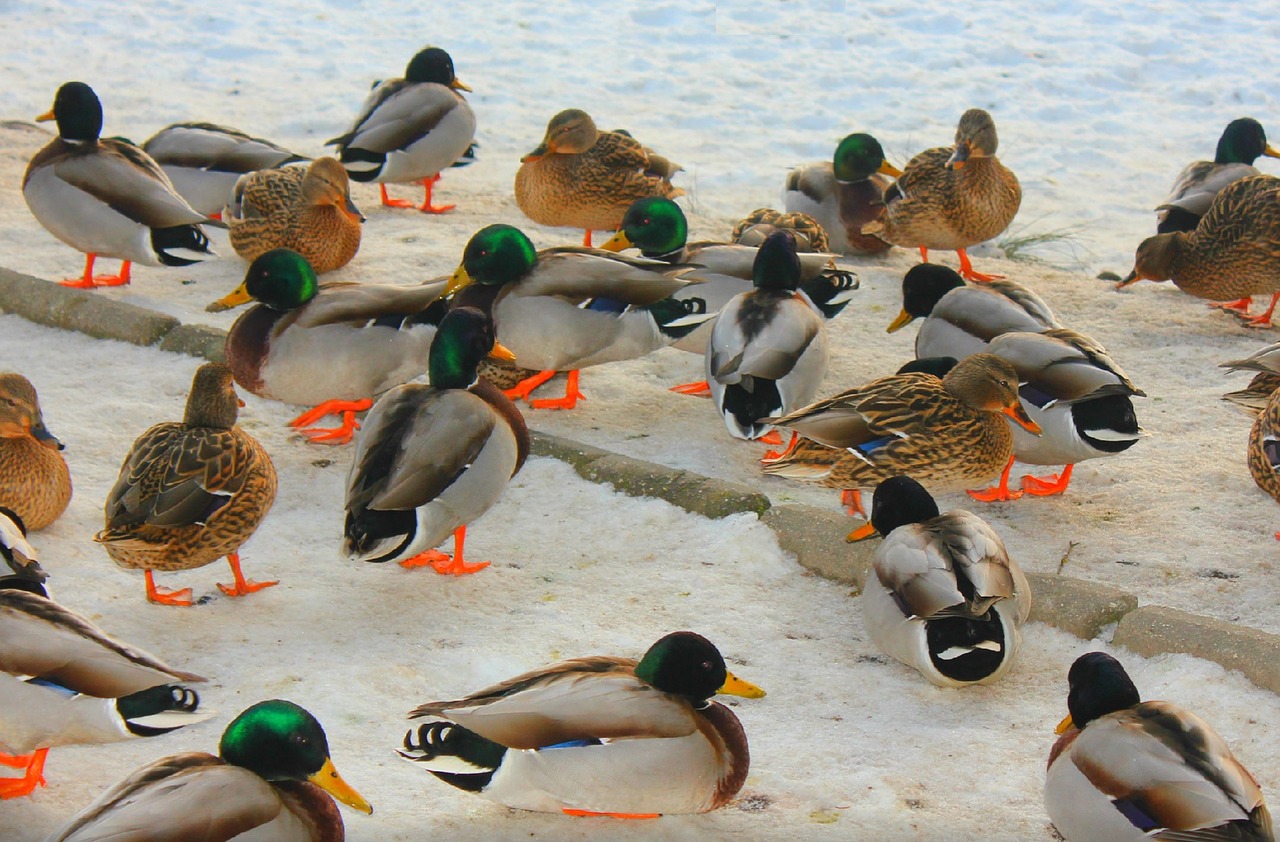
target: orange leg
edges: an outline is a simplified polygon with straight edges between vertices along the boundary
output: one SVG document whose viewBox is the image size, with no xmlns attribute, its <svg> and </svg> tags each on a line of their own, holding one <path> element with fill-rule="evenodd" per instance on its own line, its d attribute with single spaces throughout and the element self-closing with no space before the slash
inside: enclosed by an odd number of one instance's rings
<svg viewBox="0 0 1280 842">
<path fill-rule="evenodd" d="M 769 445 L 781 445 L 782 441 L 781 434 L 775 429 L 756 439 L 761 443 Z"/>
<path fill-rule="evenodd" d="M 85 269 L 82 277 L 68 279 L 58 282 L 62 285 L 74 288 L 88 289 L 103 286 L 118 286 L 130 284 L 131 275 L 131 264 L 128 260 L 122 262 L 119 274 L 113 276 L 109 275 L 93 276 L 93 269 L 97 254 L 89 253 L 86 257 Z"/>
<path fill-rule="evenodd" d="M 428 565 L 441 574 L 459 576 L 474 573 L 489 566 L 490 562 L 469 563 L 464 560 L 464 550 L 466 526 L 464 525 L 454 531 L 454 551 L 453 555 L 436 550 L 430 550 L 408 559 L 399 562 L 401 566 L 409 569 Z"/>
<path fill-rule="evenodd" d="M 20 778 L 0 778 L 0 799 L 14 798 L 29 795 L 38 787 L 47 785 L 43 776 L 43 769 L 49 748 L 41 748 L 29 755 L 24 756 L 0 755 L 0 764 L 15 768 L 25 768 L 24 776 Z"/>
<path fill-rule="evenodd" d="M 287 423 L 312 441 L 342 444 L 350 441 L 354 433 L 360 426 L 355 417 L 356 413 L 368 410 L 372 405 L 372 399 L 353 400 L 332 400 L 326 401 L 303 413 Z M 335 428 L 315 428 L 311 426 L 320 419 L 331 414 L 340 415 L 341 425 Z"/>
<path fill-rule="evenodd" d="M 959 274 L 967 280 L 977 282 L 988 282 L 1005 278 L 1007 276 L 992 274 L 986 274 L 980 273 L 973 269 L 972 265 L 965 249 L 957 249 L 957 253 L 960 261 Z"/>
<path fill-rule="evenodd" d="M 569 370 L 566 386 L 565 397 L 555 399 L 540 399 L 528 401 L 531 407 L 537 409 L 574 409 L 578 400 L 586 399 L 578 388 L 579 378 L 579 370 Z"/>
<path fill-rule="evenodd" d="M 422 180 L 425 192 L 424 201 L 417 209 L 423 213 L 436 214 L 442 214 L 454 209 L 456 204 L 440 205 L 432 205 L 433 184 L 441 179 L 438 173 Z"/>
<path fill-rule="evenodd" d="M 528 401 L 533 391 L 553 378 L 557 372 L 553 370 L 545 370 L 531 376 L 522 381 L 512 388 L 504 391 L 505 395 L 513 401 L 523 399 Z"/>
<path fill-rule="evenodd" d="M 1011 470 L 1015 459 L 1011 456 L 1002 473 L 998 486 L 979 491 L 971 490 L 965 492 L 973 499 L 984 502 L 1009 501 L 1019 499 L 1023 492 L 1009 489 L 1008 484 Z"/>
<path fill-rule="evenodd" d="M 148 569 L 145 572 L 146 592 L 147 600 L 156 604 L 180 606 L 192 606 L 192 592 L 190 588 L 185 588 L 176 590 L 162 589 L 155 585 L 152 570 Z"/>
<path fill-rule="evenodd" d="M 1053 475 L 1043 478 L 1039 478 L 1029 475 L 1023 477 L 1021 482 L 1023 491 L 1034 496 L 1049 496 L 1063 493 L 1067 489 L 1072 475 L 1073 465 L 1066 465 L 1060 475 Z"/>
<path fill-rule="evenodd" d="M 847 513 L 851 516 L 862 516 L 864 519 L 868 517 L 863 507 L 859 489 L 846 489 L 841 492 L 841 503 L 846 509 Z"/>
<path fill-rule="evenodd" d="M 1262 314 L 1257 316 L 1244 319 L 1244 326 L 1254 328 L 1272 328 L 1272 315 L 1280 298 L 1280 291 L 1273 294 L 1271 302 L 1267 310 Z"/>
<path fill-rule="evenodd" d="M 593 248 L 592 237 L 592 229 L 586 229 L 583 242 L 583 247 L 588 248 Z"/>
<path fill-rule="evenodd" d="M 239 556 L 237 552 L 229 553 L 227 558 L 234 576 L 234 585 L 225 585 L 221 583 L 217 583 L 218 588 L 226 595 L 232 597 L 240 597 L 278 584 L 278 580 L 259 582 L 248 580 L 243 576 L 240 566 Z"/>
<path fill-rule="evenodd" d="M 385 207 L 404 208 L 415 208 L 417 207 L 412 201 L 401 199 L 391 199 L 384 184 L 379 184 L 381 203 Z"/>
<path fill-rule="evenodd" d="M 1237 300 L 1220 302 L 1208 302 L 1206 306 L 1235 313 L 1242 316 L 1248 316 L 1248 311 L 1252 302 L 1252 296 L 1247 296 Z"/>
<path fill-rule="evenodd" d="M 785 449 L 781 452 L 770 450 L 766 451 L 762 457 L 762 462 L 778 460 L 790 454 L 795 448 L 799 438 L 798 433 L 793 431 L 790 439 Z M 781 436 L 778 434 L 776 444 L 781 444 Z M 776 430 L 771 432 L 776 434 Z M 765 441 L 762 437 L 761 441 Z"/>
<path fill-rule="evenodd" d="M 928 263 L 928 249 L 923 246 L 918 246 L 921 257 L 922 262 Z"/>
<path fill-rule="evenodd" d="M 605 817 L 621 819 L 653 819 L 660 818 L 662 814 L 656 813 L 648 814 L 630 813 L 604 812 L 574 809 L 570 808 L 562 808 L 562 812 L 566 815 L 578 817 Z"/>
<path fill-rule="evenodd" d="M 672 386 L 669 391 L 692 396 L 701 396 L 706 397 L 711 395 L 709 384 L 706 380 Z"/>
</svg>

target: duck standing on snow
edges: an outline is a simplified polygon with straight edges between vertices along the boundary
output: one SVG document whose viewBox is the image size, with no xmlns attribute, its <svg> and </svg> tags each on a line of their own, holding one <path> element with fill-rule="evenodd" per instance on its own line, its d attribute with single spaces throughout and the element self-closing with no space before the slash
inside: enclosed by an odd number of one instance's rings
<svg viewBox="0 0 1280 842">
<path fill-rule="evenodd" d="M 1067 842 L 1142 842 L 1146 840 L 1239 840 L 1243 842 L 1274 842 L 1271 818 L 1256 780 L 1233 755 L 1224 740 L 1200 717 L 1168 701 L 1143 701 L 1120 662 L 1105 653 L 1093 652 L 1080 656 L 1069 669 L 1068 715 L 1056 729 L 1060 736 L 1050 751 L 1044 789 L 1044 805 L 1051 821 Z"/>
<path fill-rule="evenodd" d="M 126 569 L 144 569 L 148 600 L 161 604 L 191 606 L 191 589 L 172 591 L 156 588 L 152 570 L 182 570 L 198 568 L 226 555 L 236 581 L 230 586 L 218 584 L 223 593 L 236 598 L 278 583 L 246 581 L 240 569 L 238 549 L 250 538 L 274 502 L 278 482 L 270 457 L 257 441 L 235 426 L 240 401 L 235 392 L 231 370 L 220 363 L 207 363 L 196 370 L 183 421 L 153 425 L 134 442 L 105 504 L 105 528 L 95 536 L 116 564 Z"/>
<path fill-rule="evenodd" d="M 765 691 L 728 673 L 722 655 L 708 639 L 691 632 L 675 632 L 654 643 L 639 662 L 629 658 L 598 656 L 563 661 L 516 677 L 456 701 L 434 702 L 419 706 L 409 716 L 439 718 L 407 734 L 401 756 L 421 765 L 444 782 L 514 808 L 545 812 L 637 818 L 711 811 L 729 802 L 747 780 L 750 752 L 741 724 L 729 708 L 709 698 L 716 693 L 760 699 Z"/>
<path fill-rule="evenodd" d="M 892 245 L 879 237 L 861 232 L 863 227 L 877 219 L 884 209 L 884 193 L 902 172 L 886 161 L 883 149 L 877 140 L 869 134 L 856 133 L 847 136 L 837 145 L 832 161 L 811 164 L 793 169 L 788 175 L 784 195 L 784 206 L 787 211 L 807 213 L 816 219 L 828 233 L 831 247 L 840 252 L 861 255 L 873 255 L 886 251 Z"/>
<path fill-rule="evenodd" d="M 276 842 L 310 842 L 345 839 L 344 823 L 334 799 L 366 814 L 373 812 L 370 804 L 339 775 L 329 755 L 327 736 L 317 719 L 304 708 L 284 700 L 270 700 L 251 705 L 225 728 L 217 756 L 199 751 L 167 756 L 140 767 L 71 819 L 49 842 L 104 842 L 108 840 L 165 839 L 211 842 L 252 839 Z"/>
<path fill-rule="evenodd" d="M 67 464 L 61 453 L 63 446 L 46 428 L 35 388 L 26 377 L 16 373 L 0 373 L 0 505 L 16 512 L 31 529 L 38 530 L 50 525 L 66 510 L 72 495 L 72 482 Z"/>
<path fill-rule="evenodd" d="M 584 246 L 591 247 L 591 230 L 616 230 L 627 210 L 636 199 L 654 196 L 673 199 L 685 192 L 672 186 L 671 178 L 682 168 L 653 152 L 622 131 L 599 131 L 591 117 L 580 109 L 568 109 L 554 116 L 549 123 L 542 143 L 521 159 L 514 186 L 516 201 L 523 213 L 537 224 L 585 229 Z"/>
<path fill-rule="evenodd" d="M 1220 190 L 1227 185 L 1242 178 L 1262 174 L 1252 164 L 1260 156 L 1280 158 L 1280 152 L 1268 144 L 1263 127 L 1253 118 L 1240 118 L 1229 123 L 1219 139 L 1213 161 L 1197 161 L 1187 165 L 1176 178 L 1168 198 L 1157 208 L 1159 233 L 1178 231 L 1189 232 L 1194 230 Z"/>
<path fill-rule="evenodd" d="M 95 92 L 82 82 L 67 82 L 58 89 L 52 110 L 36 120 L 57 120 L 59 135 L 31 159 L 21 183 L 24 197 L 33 215 L 54 237 L 87 254 L 84 276 L 63 281 L 64 285 L 83 288 L 129 284 L 131 262 L 148 265 L 186 266 L 212 254 L 200 224 L 223 225 L 191 207 L 177 192 L 159 165 L 139 148 L 123 140 L 100 139 L 104 113 Z M 99 255 L 123 260 L 118 276 L 93 276 L 93 265 Z"/>
<path fill-rule="evenodd" d="M 143 144 L 142 149 L 154 159 L 169 178 L 177 192 L 198 212 L 214 217 L 219 216 L 228 201 L 238 178 L 246 173 L 280 167 L 309 160 L 269 141 L 251 136 L 236 129 L 209 123 L 193 122 L 172 124 L 160 130 Z"/>
<path fill-rule="evenodd" d="M 336 146 L 341 161 L 355 182 L 378 182 L 383 206 L 415 208 L 425 213 L 445 213 L 455 205 L 432 205 L 433 186 L 444 168 L 471 162 L 468 156 L 473 144 L 476 127 L 475 115 L 460 92 L 472 90 L 456 78 L 452 57 L 442 48 L 429 47 L 416 54 L 406 68 L 404 77 L 376 82 L 348 132 L 325 143 Z M 426 193 L 422 205 L 388 198 L 386 183 L 422 182 Z"/>
<path fill-rule="evenodd" d="M 996 157 L 998 141 L 995 125 L 989 113 L 981 109 L 970 109 L 963 114 L 957 127 L 954 147 L 928 149 L 912 158 L 894 185 L 885 191 L 883 217 L 862 227 L 863 234 L 873 234 L 901 247 L 918 247 L 926 262 L 928 249 L 956 249 L 960 260 L 960 273 L 969 281 L 987 281 L 999 277 L 974 271 L 965 249 L 995 237 L 1009 226 L 1020 207 L 1021 191 L 1017 178 Z"/>
<path fill-rule="evenodd" d="M 490 564 L 464 561 L 465 527 L 492 507 L 527 458 L 530 444 L 528 430 L 521 414 L 505 395 L 476 372 L 481 360 L 492 353 L 511 362 L 515 358 L 495 342 L 492 319 L 473 307 L 458 307 L 444 316 L 431 346 L 428 364 L 430 385 L 409 383 L 391 389 L 372 407 L 359 437 L 347 483 L 343 552 L 352 559 L 371 562 L 398 560 L 405 567 L 431 565 L 437 572 L 458 575 L 475 572 Z M 455 542 L 453 556 L 433 549 L 453 534 Z"/>
<path fill-rule="evenodd" d="M 861 598 L 865 627 L 873 642 L 886 653 L 918 671 L 935 686 L 953 687 L 993 683 L 1008 672 L 1021 645 L 1020 628 L 1028 618 L 1031 605 L 1030 584 L 1015 561 L 1011 560 L 999 535 L 983 519 L 962 509 L 940 514 L 936 502 L 918 482 L 904 475 L 883 480 L 875 489 L 870 523 L 850 534 L 849 540 L 861 540 L 876 532 L 885 537 L 873 560 L 873 578 L 868 579 Z"/>
</svg>

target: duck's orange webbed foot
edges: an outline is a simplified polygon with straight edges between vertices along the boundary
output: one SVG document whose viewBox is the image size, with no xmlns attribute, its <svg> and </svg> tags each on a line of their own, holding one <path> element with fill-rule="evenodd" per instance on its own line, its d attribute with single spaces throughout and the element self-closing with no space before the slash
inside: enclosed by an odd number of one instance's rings
<svg viewBox="0 0 1280 842">
<path fill-rule="evenodd" d="M 1211 308 L 1218 309 L 1238 314 L 1246 317 L 1252 302 L 1251 296 L 1247 296 L 1237 300 L 1220 302 L 1208 302 L 1207 306 Z"/>
<path fill-rule="evenodd" d="M 705 380 L 682 384 L 670 387 L 669 391 L 681 394 L 693 396 L 709 397 L 711 393 L 709 383 Z"/>
<path fill-rule="evenodd" d="M 25 768 L 24 776 L 20 778 L 0 778 L 0 799 L 8 799 L 30 795 L 38 787 L 45 786 L 46 782 L 43 776 L 43 769 L 49 748 L 41 748 L 29 755 L 14 755 L 0 754 L 0 764 L 13 768 Z"/>
<path fill-rule="evenodd" d="M 469 563 L 464 560 L 464 553 L 466 530 L 465 525 L 454 531 L 455 546 L 453 555 L 436 550 L 428 550 L 416 556 L 399 562 L 401 566 L 410 569 L 423 566 L 430 566 L 441 574 L 458 576 L 471 574 L 490 566 L 490 562 Z"/>
<path fill-rule="evenodd" d="M 504 394 L 513 401 L 522 400 L 529 401 L 531 393 L 553 378 L 558 373 L 554 370 L 544 370 L 521 381 L 513 388 L 504 390 Z"/>
<path fill-rule="evenodd" d="M 788 456 L 795 448 L 798 442 L 799 437 L 797 432 L 793 431 L 790 439 L 785 449 L 780 452 L 772 450 L 767 450 L 762 456 L 761 462 L 767 462 L 777 460 Z M 781 435 L 775 430 L 768 435 L 776 437 L 774 441 L 766 442 L 772 444 L 782 444 Z M 770 436 L 761 437 L 760 441 L 765 442 Z"/>
<path fill-rule="evenodd" d="M 539 399 L 528 401 L 531 407 L 537 409 L 574 409 L 578 400 L 586 399 L 578 388 L 579 376 L 579 370 L 571 370 L 568 374 L 565 393 L 564 397 L 553 399 Z"/>
<path fill-rule="evenodd" d="M 965 492 L 972 498 L 982 502 L 1006 502 L 1018 499 L 1023 495 L 1023 491 L 1013 490 L 1008 487 L 1011 470 L 1015 459 L 1011 457 L 1003 470 L 998 485 L 984 490 L 969 490 Z"/>
<path fill-rule="evenodd" d="M 226 585 L 217 582 L 217 587 L 226 595 L 232 597 L 240 597 L 278 584 L 278 580 L 259 582 L 246 579 L 242 573 L 238 553 L 230 553 L 227 558 L 234 576 L 234 584 Z"/>
<path fill-rule="evenodd" d="M 660 818 L 662 814 L 656 813 L 649 814 L 633 813 L 605 812 L 583 810 L 568 808 L 562 808 L 562 812 L 566 815 L 578 817 L 607 817 L 611 818 L 635 820 L 652 819 Z"/>
<path fill-rule="evenodd" d="M 974 282 L 989 282 L 1003 279 L 1007 276 L 996 274 L 986 274 L 977 272 L 973 267 L 965 249 L 958 249 L 957 253 L 959 257 L 960 264 L 958 272 L 964 279 Z"/>
<path fill-rule="evenodd" d="M 847 514 L 851 516 L 860 516 L 867 520 L 868 517 L 862 504 L 860 490 L 858 489 L 845 489 L 841 491 L 841 505 L 845 507 Z"/>
<path fill-rule="evenodd" d="M 314 442 L 322 442 L 334 444 L 342 444 L 350 441 L 354 433 L 360 426 L 355 417 L 356 413 L 368 410 L 372 405 L 372 399 L 353 400 L 327 400 L 287 423 Z M 341 425 L 335 428 L 317 428 L 310 426 L 329 414 L 340 415 Z"/>
<path fill-rule="evenodd" d="M 399 208 L 417 208 L 416 204 L 408 200 L 400 199 L 392 199 L 388 193 L 385 184 L 379 184 L 381 204 L 386 207 Z"/>
<path fill-rule="evenodd" d="M 432 205 L 433 185 L 441 179 L 438 173 L 430 177 L 424 178 L 422 181 L 424 188 L 425 194 L 423 203 L 416 208 L 423 213 L 436 214 L 442 214 L 452 210 L 457 206 L 455 204 L 439 205 Z"/>
<path fill-rule="evenodd" d="M 123 261 L 119 273 L 115 275 L 93 275 L 93 269 L 97 254 L 87 254 L 84 273 L 81 277 L 62 280 L 59 284 L 67 287 L 85 289 L 126 285 L 130 283 L 131 275 L 131 261 Z"/>
<path fill-rule="evenodd" d="M 148 601 L 156 604 L 188 607 L 193 605 L 191 588 L 173 589 L 161 588 L 155 585 L 152 570 L 145 570 L 146 596 Z"/>
<path fill-rule="evenodd" d="M 1248 317 L 1247 312 L 1239 314 L 1243 320 L 1243 326 L 1253 328 L 1270 328 L 1273 326 L 1272 321 L 1272 316 L 1276 308 L 1277 302 L 1280 298 L 1280 293 L 1275 293 L 1267 310 L 1260 315 L 1253 317 Z"/>
<path fill-rule="evenodd" d="M 1052 475 L 1042 478 L 1029 475 L 1024 476 L 1021 481 L 1022 490 L 1026 493 L 1035 496 L 1049 496 L 1063 493 L 1067 489 L 1072 475 L 1073 465 L 1066 465 L 1061 473 L 1057 475 Z"/>
</svg>

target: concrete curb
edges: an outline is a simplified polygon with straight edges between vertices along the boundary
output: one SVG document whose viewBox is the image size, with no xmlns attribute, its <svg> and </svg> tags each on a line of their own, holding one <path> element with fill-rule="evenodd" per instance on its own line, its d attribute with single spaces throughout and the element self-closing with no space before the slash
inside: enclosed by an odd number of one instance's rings
<svg viewBox="0 0 1280 842">
<path fill-rule="evenodd" d="M 533 453 L 562 460 L 588 481 L 609 484 L 626 495 L 661 498 L 685 510 L 712 518 L 754 512 L 776 534 L 780 547 L 813 573 L 862 590 L 869 572 L 876 542 L 846 543 L 844 537 L 852 527 L 850 519 L 837 512 L 799 504 L 772 505 L 767 497 L 752 488 L 638 460 L 553 435 L 533 432 Z M 1280 694 L 1280 636 L 1160 606 L 1141 606 L 1135 595 L 1072 577 L 1029 573 L 1033 594 L 1031 620 L 1047 623 L 1088 641 L 1116 623 L 1113 642 L 1143 656 L 1176 653 L 1190 654 L 1239 671 L 1259 686 Z M 201 325 L 184 325 L 174 317 L 0 268 L 0 311 L 16 314 L 39 324 L 213 360 L 222 361 L 225 331 Z"/>
</svg>

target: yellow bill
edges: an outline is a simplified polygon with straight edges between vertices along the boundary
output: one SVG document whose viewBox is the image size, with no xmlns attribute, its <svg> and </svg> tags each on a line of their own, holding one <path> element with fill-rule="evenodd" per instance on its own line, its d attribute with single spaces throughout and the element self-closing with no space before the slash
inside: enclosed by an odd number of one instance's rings
<svg viewBox="0 0 1280 842">
<path fill-rule="evenodd" d="M 1073 727 L 1074 727 L 1074 723 L 1069 713 L 1055 728 L 1055 733 L 1061 735 Z"/>
<path fill-rule="evenodd" d="M 512 363 L 516 363 L 516 357 L 514 353 L 496 340 L 488 356 L 492 359 Z"/>
<path fill-rule="evenodd" d="M 901 177 L 902 171 L 891 164 L 887 161 L 883 161 L 877 171 L 881 174 L 887 175 L 896 178 Z"/>
<path fill-rule="evenodd" d="M 887 328 L 886 332 L 891 333 L 895 332 L 913 321 L 915 317 L 903 309 L 900 313 Z"/>
<path fill-rule="evenodd" d="M 870 521 L 869 521 L 848 534 L 845 540 L 850 543 L 858 542 L 870 538 L 876 534 L 876 530 Z"/>
<path fill-rule="evenodd" d="M 612 252 L 619 252 L 633 246 L 633 244 L 626 235 L 625 231 L 619 230 L 608 241 L 597 247 L 601 249 Z"/>
<path fill-rule="evenodd" d="M 248 292 L 245 284 L 243 283 L 226 296 L 206 306 L 206 312 L 219 312 L 230 309 L 244 304 L 249 302 L 253 299 Z"/>
<path fill-rule="evenodd" d="M 56 115 L 52 109 L 34 118 L 36 122 L 47 122 L 56 119 Z"/>
<path fill-rule="evenodd" d="M 322 788 L 336 799 L 349 806 L 370 815 L 373 811 L 372 806 L 353 788 L 342 779 L 330 759 L 326 758 L 325 763 L 319 771 L 309 777 L 309 781 Z"/>
<path fill-rule="evenodd" d="M 460 90 L 472 93 L 473 89 L 455 77 L 448 87 L 456 90 Z"/>
<path fill-rule="evenodd" d="M 717 694 L 730 695 L 753 699 L 762 698 L 766 695 L 765 691 L 756 685 L 741 679 L 727 672 L 723 685 L 717 690 Z"/>
<path fill-rule="evenodd" d="M 450 278 L 445 290 L 445 295 L 450 295 L 471 284 L 475 281 L 466 270 L 464 266 L 459 265 Z"/>
</svg>

